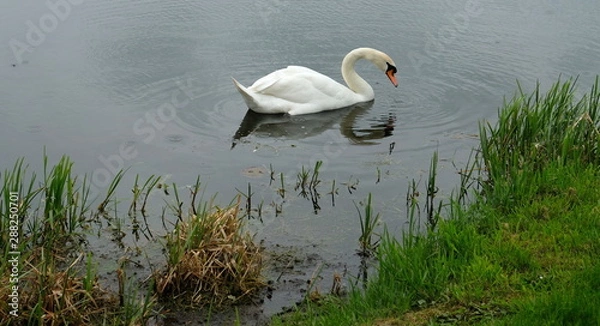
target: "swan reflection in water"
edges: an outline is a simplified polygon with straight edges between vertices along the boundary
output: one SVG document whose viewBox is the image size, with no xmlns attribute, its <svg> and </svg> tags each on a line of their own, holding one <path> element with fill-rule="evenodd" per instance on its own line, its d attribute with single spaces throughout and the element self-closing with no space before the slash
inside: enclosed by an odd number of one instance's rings
<svg viewBox="0 0 600 326">
<path fill-rule="evenodd" d="M 301 139 L 317 135 L 332 128 L 334 124 L 339 123 L 341 134 L 355 144 L 362 145 L 378 144 L 374 140 L 381 139 L 393 135 L 396 119 L 395 114 L 389 113 L 385 116 L 381 116 L 370 121 L 368 128 L 354 127 L 360 117 L 364 116 L 373 105 L 373 101 L 361 103 L 345 108 L 313 114 L 294 116 L 283 114 L 279 115 L 267 114 L 261 114 L 248 110 L 233 138 L 232 149 L 244 138 L 252 134 L 257 137 L 264 138 Z"/>
</svg>

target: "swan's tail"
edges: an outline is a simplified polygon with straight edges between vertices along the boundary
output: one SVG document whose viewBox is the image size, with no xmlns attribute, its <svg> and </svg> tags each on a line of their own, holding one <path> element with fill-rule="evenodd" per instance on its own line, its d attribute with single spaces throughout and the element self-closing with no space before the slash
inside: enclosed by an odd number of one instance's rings
<svg viewBox="0 0 600 326">
<path fill-rule="evenodd" d="M 257 105 L 249 90 L 235 79 L 235 78 L 232 77 L 233 82 L 236 87 L 246 103 L 248 107 L 248 108 L 253 109 L 257 107 Z"/>
</svg>

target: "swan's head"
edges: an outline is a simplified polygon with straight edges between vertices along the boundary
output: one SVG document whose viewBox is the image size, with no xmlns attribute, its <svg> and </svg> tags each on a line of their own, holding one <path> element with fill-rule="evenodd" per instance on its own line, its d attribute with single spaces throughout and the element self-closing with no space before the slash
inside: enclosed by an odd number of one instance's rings
<svg viewBox="0 0 600 326">
<path fill-rule="evenodd" d="M 398 83 L 395 74 L 397 73 L 397 69 L 395 65 L 392 60 L 392 63 L 388 62 L 386 62 L 387 64 L 387 66 L 385 70 L 385 73 L 390 80 L 392 84 L 396 87 L 398 86 Z"/>
<path fill-rule="evenodd" d="M 365 57 L 374 63 L 378 68 L 384 72 L 394 86 L 397 87 L 398 85 L 397 79 L 395 75 L 397 72 L 396 64 L 394 62 L 388 55 L 380 51 L 374 49 L 370 49 L 366 52 L 371 52 Z"/>
<path fill-rule="evenodd" d="M 342 74 L 350 88 L 354 90 L 350 85 L 351 84 L 346 77 L 351 73 L 356 74 L 354 70 L 354 65 L 357 60 L 365 59 L 371 62 L 382 71 L 384 72 L 394 86 L 397 87 L 398 83 L 395 75 L 397 71 L 396 65 L 392 59 L 385 53 L 372 48 L 357 48 L 347 54 L 342 63 Z M 373 93 L 371 89 L 369 93 Z"/>
</svg>

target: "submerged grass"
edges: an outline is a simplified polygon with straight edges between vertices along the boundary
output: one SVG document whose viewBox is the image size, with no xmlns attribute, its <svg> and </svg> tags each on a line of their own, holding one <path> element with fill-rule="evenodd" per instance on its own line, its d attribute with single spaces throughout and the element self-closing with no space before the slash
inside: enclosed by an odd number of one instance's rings
<svg viewBox="0 0 600 326">
<path fill-rule="evenodd" d="M 413 182 L 407 197 L 407 210 L 411 213 L 409 227 L 398 238 L 385 231 L 377 252 L 379 264 L 376 277 L 370 281 L 365 290 L 355 288 L 344 301 L 332 300 L 321 306 L 310 305 L 288 315 L 276 317 L 272 325 L 419 325 L 474 324 L 497 325 L 600 325 L 600 266 L 597 259 L 600 254 L 600 168 L 600 119 L 598 112 L 600 100 L 597 77 L 591 90 L 581 99 L 575 99 L 575 80 L 558 81 L 544 96 L 537 85 L 533 95 L 525 95 L 521 88 L 515 97 L 500 109 L 498 125 L 481 124 L 481 148 L 469 167 L 461 171 L 460 189 L 447 205 L 446 215 L 438 220 L 435 229 L 429 228 L 423 232 L 415 222 L 419 211 L 417 183 Z M 468 184 L 472 195 L 470 205 L 465 205 Z"/>
</svg>

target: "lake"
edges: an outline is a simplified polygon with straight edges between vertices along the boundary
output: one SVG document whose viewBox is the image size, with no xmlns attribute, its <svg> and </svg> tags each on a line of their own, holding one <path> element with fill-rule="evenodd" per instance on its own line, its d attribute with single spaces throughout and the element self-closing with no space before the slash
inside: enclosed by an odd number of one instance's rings
<svg viewBox="0 0 600 326">
<path fill-rule="evenodd" d="M 207 198 L 218 193 L 216 201 L 223 206 L 252 186 L 254 213 L 247 225 L 268 248 L 300 248 L 306 263 L 290 279 L 306 280 L 322 264 L 323 290 L 330 288 L 332 272 L 358 273 L 359 206 L 372 192 L 375 210 L 392 233 L 397 234 L 406 226 L 405 198 L 410 180 L 420 180 L 423 189 L 433 152 L 439 152 L 439 198 L 447 198 L 459 180 L 455 167 L 463 168 L 476 141 L 480 121 L 495 122 L 498 107 L 515 92 L 517 80 L 529 91 L 539 81 L 543 90 L 559 78 L 578 77 L 582 94 L 600 70 L 600 4 L 594 1 L 535 0 L 397 1 L 311 1 L 267 0 L 245 1 L 136 1 L 62 0 L 36 1 L 4 0 L 0 5 L 0 168 L 10 168 L 18 157 L 25 157 L 32 170 L 41 172 L 44 149 L 54 163 L 64 153 L 73 159 L 77 173 L 88 174 L 95 194 L 102 194 L 118 170 L 129 167 L 120 196 L 127 199 L 134 176 L 160 175 L 184 188 L 200 176 Z M 388 53 L 397 64 L 399 87 L 395 89 L 383 74 L 366 61 L 357 63 L 357 71 L 374 87 L 374 103 L 321 114 L 294 117 L 247 115 L 245 104 L 232 83 L 231 76 L 246 86 L 274 70 L 291 65 L 306 66 L 342 82 L 340 68 L 344 55 L 356 47 L 372 47 Z M 301 168 L 312 169 L 317 161 L 322 161 L 318 196 L 300 196 L 294 188 Z M 302 297 L 294 288 L 281 291 L 261 308 L 268 316 Z M 150 223 L 159 230 L 161 223 L 157 216 Z M 283 176 L 285 199 L 278 191 Z"/>
</svg>

